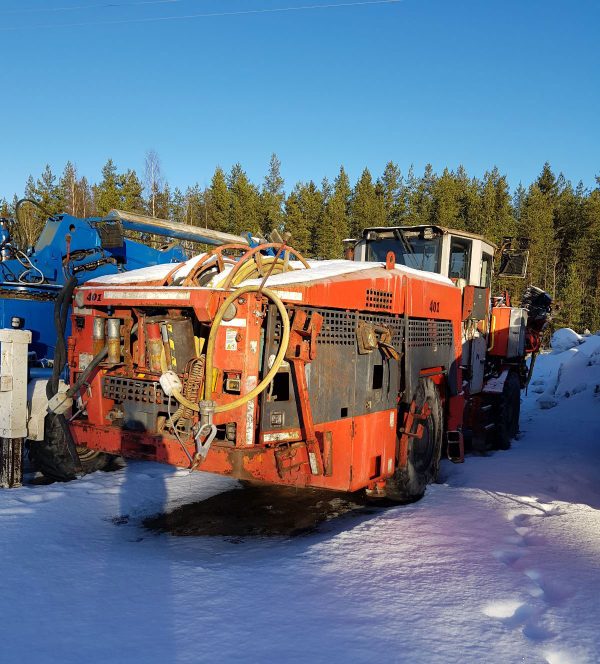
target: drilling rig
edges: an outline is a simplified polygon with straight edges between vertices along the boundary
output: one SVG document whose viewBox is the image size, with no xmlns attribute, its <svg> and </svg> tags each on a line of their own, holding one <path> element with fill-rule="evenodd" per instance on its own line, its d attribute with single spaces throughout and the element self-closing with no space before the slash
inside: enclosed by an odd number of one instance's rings
<svg viewBox="0 0 600 664">
<path fill-rule="evenodd" d="M 367 229 L 360 240 L 351 242 L 347 260 L 308 261 L 282 240 L 250 248 L 240 243 L 225 245 L 176 265 L 92 279 L 75 291 L 67 360 L 72 385 L 57 411 L 73 408 L 70 431 L 77 446 L 107 455 L 149 460 L 230 476 L 240 480 L 345 491 L 367 490 L 368 495 L 402 501 L 418 499 L 437 476 L 441 457 L 463 462 L 465 436 L 481 447 L 507 448 L 518 429 L 520 390 L 528 381 L 527 355 L 538 350 L 539 335 L 546 319 L 529 324 L 527 306 L 511 307 L 507 297 L 492 298 L 490 293 L 495 247 L 480 236 L 433 226 Z"/>
</svg>

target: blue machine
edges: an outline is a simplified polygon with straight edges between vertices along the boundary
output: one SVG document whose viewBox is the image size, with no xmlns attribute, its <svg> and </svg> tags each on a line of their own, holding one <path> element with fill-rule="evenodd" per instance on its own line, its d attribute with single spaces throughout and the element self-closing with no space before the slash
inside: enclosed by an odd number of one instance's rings
<svg viewBox="0 0 600 664">
<path fill-rule="evenodd" d="M 50 216 L 36 244 L 31 250 L 25 252 L 12 245 L 11 227 L 19 222 L 0 218 L 0 328 L 31 329 L 33 339 L 30 348 L 42 362 L 53 358 L 56 339 L 56 333 L 53 320 L 55 298 L 67 281 L 74 275 L 80 284 L 92 278 L 159 264 L 184 261 L 188 257 L 182 246 L 170 244 L 160 249 L 154 249 L 140 241 L 124 238 L 124 230 L 134 231 L 140 234 L 150 234 L 207 244 L 221 244 L 229 242 L 248 242 L 240 237 L 144 216 L 113 210 L 107 217 L 81 219 L 65 214 Z"/>
<path fill-rule="evenodd" d="M 135 241 L 123 238 L 119 241 L 115 232 L 116 222 L 103 219 L 79 219 L 66 214 L 49 218 L 34 248 L 26 253 L 12 246 L 9 221 L 2 219 L 0 241 L 0 328 L 21 328 L 32 330 L 31 350 L 36 353 L 38 359 L 53 358 L 56 335 L 53 319 L 54 303 L 57 294 L 71 276 L 76 276 L 80 283 L 92 278 L 161 263 L 180 262 L 186 259 L 186 254 L 180 246 L 157 250 Z"/>
</svg>

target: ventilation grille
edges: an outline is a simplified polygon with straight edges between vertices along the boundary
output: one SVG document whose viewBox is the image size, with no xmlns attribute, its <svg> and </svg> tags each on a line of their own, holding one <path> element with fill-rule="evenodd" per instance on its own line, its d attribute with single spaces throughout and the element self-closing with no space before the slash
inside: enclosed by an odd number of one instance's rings
<svg viewBox="0 0 600 664">
<path fill-rule="evenodd" d="M 433 347 L 444 346 L 451 347 L 453 343 L 453 331 L 451 322 L 428 319 L 426 320 L 418 320 L 410 319 L 408 326 L 408 347 Z"/>
<path fill-rule="evenodd" d="M 115 377 L 107 376 L 103 378 L 103 397 L 120 402 L 131 402 L 153 404 L 161 405 L 166 404 L 166 399 L 164 394 L 158 383 L 147 381 L 140 381 Z"/>
<path fill-rule="evenodd" d="M 369 308 L 385 309 L 390 310 L 392 309 L 392 301 L 393 297 L 392 293 L 385 291 L 373 289 L 368 289 L 366 292 L 366 307 Z"/>
<path fill-rule="evenodd" d="M 318 338 L 318 344 L 352 346 L 356 345 L 356 330 L 359 320 L 373 325 L 389 327 L 392 332 L 392 344 L 399 349 L 402 342 L 402 333 L 403 319 L 384 315 L 325 310 L 316 310 L 323 318 L 323 325 Z"/>
<path fill-rule="evenodd" d="M 335 311 L 320 310 L 318 311 L 323 317 L 323 324 L 318 339 L 319 344 L 354 345 L 356 341 L 356 337 L 355 333 L 356 327 L 356 314 L 352 313 Z"/>
</svg>

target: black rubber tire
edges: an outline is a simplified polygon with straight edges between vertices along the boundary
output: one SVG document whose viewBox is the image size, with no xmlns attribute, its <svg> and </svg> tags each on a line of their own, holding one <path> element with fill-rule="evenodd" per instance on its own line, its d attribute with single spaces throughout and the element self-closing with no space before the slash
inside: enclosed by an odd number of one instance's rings
<svg viewBox="0 0 600 664">
<path fill-rule="evenodd" d="M 77 475 L 72 458 L 69 452 L 62 427 L 58 418 L 52 415 L 48 415 L 45 420 L 45 437 L 44 441 L 29 443 L 29 457 L 34 468 L 51 480 L 64 482 L 76 479 Z M 100 470 L 108 470 L 117 457 L 104 453 L 90 450 L 84 447 L 77 447 L 83 469 L 84 475 Z"/>
<path fill-rule="evenodd" d="M 510 449 L 511 445 L 511 440 L 518 434 L 519 428 L 521 388 L 519 376 L 516 372 L 511 371 L 508 375 L 504 384 L 503 389 L 495 408 L 494 422 L 495 426 L 491 433 L 491 443 L 493 449 L 504 450 Z"/>
<path fill-rule="evenodd" d="M 427 485 L 436 481 L 438 475 L 442 449 L 444 421 L 443 411 L 437 387 L 430 379 L 421 379 L 414 398 L 419 413 L 427 401 L 431 412 L 429 416 L 421 423 L 424 428 L 422 439 L 410 438 L 408 446 L 408 459 L 406 467 L 397 469 L 393 477 L 386 481 L 386 497 L 394 501 L 403 503 L 412 502 L 419 499 L 424 495 Z M 417 429 L 415 424 L 413 432 Z"/>
</svg>

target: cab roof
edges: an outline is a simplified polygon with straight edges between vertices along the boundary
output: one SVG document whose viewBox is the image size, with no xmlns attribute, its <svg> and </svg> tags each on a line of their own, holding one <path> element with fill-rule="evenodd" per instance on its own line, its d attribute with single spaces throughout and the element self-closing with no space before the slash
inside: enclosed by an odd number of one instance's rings
<svg viewBox="0 0 600 664">
<path fill-rule="evenodd" d="M 408 231 L 431 230 L 436 231 L 444 235 L 450 234 L 467 238 L 481 240 L 495 249 L 499 248 L 492 242 L 486 239 L 484 236 L 466 231 L 461 229 L 453 229 L 442 226 L 430 224 L 426 224 L 424 225 L 387 226 L 383 227 L 370 227 L 363 229 L 362 237 L 367 240 L 367 234 L 373 231 L 378 232 L 393 231 L 397 229 L 404 231 Z"/>
</svg>

